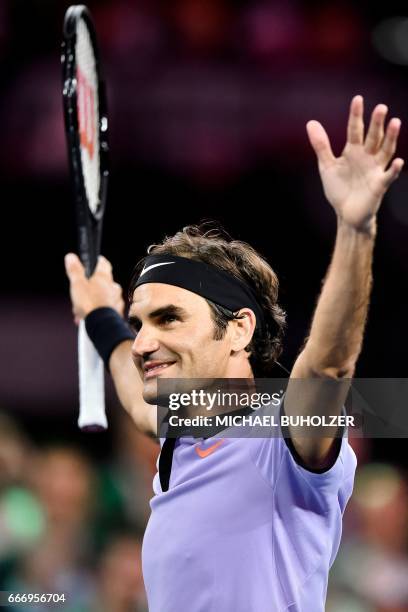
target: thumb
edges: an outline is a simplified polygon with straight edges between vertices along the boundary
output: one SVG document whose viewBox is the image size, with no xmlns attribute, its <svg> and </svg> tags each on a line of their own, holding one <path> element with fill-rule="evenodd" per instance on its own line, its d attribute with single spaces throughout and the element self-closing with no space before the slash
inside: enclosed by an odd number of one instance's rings
<svg viewBox="0 0 408 612">
<path fill-rule="evenodd" d="M 85 271 L 82 263 L 77 255 L 73 253 L 69 253 L 65 255 L 64 261 L 66 273 L 68 277 L 71 282 L 76 279 L 80 278 L 85 277 Z"/>
<path fill-rule="evenodd" d="M 98 258 L 97 264 L 94 273 L 98 273 L 102 274 L 106 276 L 110 279 L 112 279 L 112 266 L 109 260 L 103 256 L 101 254 Z"/>
<path fill-rule="evenodd" d="M 315 152 L 319 162 L 324 167 L 330 165 L 335 160 L 327 133 L 321 124 L 317 121 L 311 119 L 306 125 L 307 132 L 310 143 Z"/>
</svg>

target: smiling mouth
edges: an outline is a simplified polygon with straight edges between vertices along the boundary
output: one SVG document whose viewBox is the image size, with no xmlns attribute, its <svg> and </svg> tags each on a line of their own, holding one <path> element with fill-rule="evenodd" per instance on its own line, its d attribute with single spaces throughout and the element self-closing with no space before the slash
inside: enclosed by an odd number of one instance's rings
<svg viewBox="0 0 408 612">
<path fill-rule="evenodd" d="M 176 362 L 168 362 L 150 366 L 149 365 L 145 366 L 144 373 L 144 380 L 149 379 L 157 376 L 164 370 L 175 363 Z"/>
</svg>

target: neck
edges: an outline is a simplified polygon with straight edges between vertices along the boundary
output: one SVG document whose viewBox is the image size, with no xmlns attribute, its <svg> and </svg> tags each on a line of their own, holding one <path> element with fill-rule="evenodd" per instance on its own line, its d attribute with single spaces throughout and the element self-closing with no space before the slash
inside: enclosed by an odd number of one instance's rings
<svg viewBox="0 0 408 612">
<path fill-rule="evenodd" d="M 199 395 L 199 400 L 198 405 L 191 405 L 185 408 L 185 415 L 189 418 L 196 416 L 213 416 L 217 414 L 222 414 L 242 409 L 245 405 L 245 399 L 256 391 L 255 383 L 251 370 L 248 376 L 238 376 L 235 372 L 235 375 L 214 380 L 214 383 L 209 385 L 205 388 L 196 390 Z"/>
</svg>

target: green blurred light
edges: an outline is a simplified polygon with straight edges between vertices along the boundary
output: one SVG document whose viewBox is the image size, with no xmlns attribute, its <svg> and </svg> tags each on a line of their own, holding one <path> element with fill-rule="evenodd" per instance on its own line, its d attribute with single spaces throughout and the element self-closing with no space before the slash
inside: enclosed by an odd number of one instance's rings
<svg viewBox="0 0 408 612">
<path fill-rule="evenodd" d="M 45 517 L 41 506 L 32 493 L 26 489 L 18 487 L 10 487 L 3 495 L 0 502 L 1 513 L 4 525 L 5 524 L 10 535 L 15 537 L 19 540 L 30 542 L 34 541 L 41 537 L 45 530 L 46 524 Z"/>
</svg>

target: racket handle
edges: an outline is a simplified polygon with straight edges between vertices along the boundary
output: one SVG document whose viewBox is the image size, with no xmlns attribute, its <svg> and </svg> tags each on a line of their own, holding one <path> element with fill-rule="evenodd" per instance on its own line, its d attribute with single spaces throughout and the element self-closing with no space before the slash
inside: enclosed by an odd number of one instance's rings
<svg viewBox="0 0 408 612">
<path fill-rule="evenodd" d="M 78 341 L 79 373 L 79 398 L 80 402 L 79 411 L 78 426 L 82 429 L 98 430 L 99 429 L 106 429 L 108 426 L 105 409 L 104 374 L 104 365 L 102 360 L 88 336 L 86 330 L 84 321 L 82 319 L 79 324 Z"/>
</svg>

